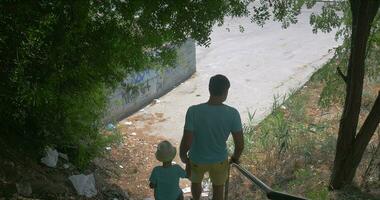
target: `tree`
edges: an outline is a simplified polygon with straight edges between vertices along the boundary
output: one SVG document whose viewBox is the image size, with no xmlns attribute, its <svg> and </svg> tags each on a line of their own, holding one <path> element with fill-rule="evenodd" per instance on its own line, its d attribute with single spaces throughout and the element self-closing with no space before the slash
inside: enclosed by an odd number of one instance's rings
<svg viewBox="0 0 380 200">
<path fill-rule="evenodd" d="M 364 152 L 367 146 L 378 126 L 380 121 L 380 91 L 374 104 L 364 123 L 357 133 L 357 129 L 361 105 L 365 65 L 365 61 L 367 49 L 367 44 L 370 34 L 371 27 L 374 19 L 379 9 L 380 1 L 372 0 L 351 0 L 350 5 L 352 17 L 351 46 L 347 74 L 342 76 L 346 83 L 346 95 L 343 112 L 340 123 L 336 152 L 333 169 L 331 177 L 330 185 L 332 189 L 339 189 L 343 186 L 351 183 Z"/>
<path fill-rule="evenodd" d="M 344 103 L 344 108 L 339 127 L 337 146 L 333 169 L 330 184 L 330 189 L 339 189 L 344 186 L 352 183 L 357 168 L 360 162 L 364 152 L 379 124 L 380 120 L 380 91 L 368 115 L 361 128 L 357 132 L 362 96 L 366 57 L 370 54 L 370 50 L 376 48 L 376 52 L 379 53 L 378 46 L 379 42 L 374 45 L 369 44 L 373 38 L 378 37 L 379 31 L 378 24 L 380 24 L 379 17 L 375 18 L 378 13 L 380 1 L 374 0 L 352 0 L 348 1 L 343 1 L 329 2 L 324 5 L 320 14 L 312 14 L 310 21 L 313 26 L 313 32 L 321 31 L 328 32 L 337 27 L 341 28 L 336 37 L 343 37 L 344 41 L 343 45 L 337 49 L 335 57 L 343 61 L 347 60 L 347 75 L 345 75 L 339 67 L 335 76 L 340 76 L 344 81 L 346 85 L 346 91 Z M 270 7 L 272 7 L 273 20 L 282 21 L 285 28 L 290 24 L 298 22 L 295 17 L 299 14 L 301 6 L 306 5 L 309 7 L 315 5 L 316 1 L 269 1 L 265 2 L 261 1 L 259 5 L 254 7 L 253 20 L 259 24 L 262 24 L 271 17 Z M 380 73 L 375 69 L 379 63 L 374 63 L 371 70 L 367 65 L 367 71 L 372 70 L 373 75 L 378 76 Z M 372 25 L 377 24 L 375 29 Z M 372 60 L 379 60 L 376 57 Z M 343 11 L 342 15 L 338 14 Z"/>
<path fill-rule="evenodd" d="M 100 133 L 103 125 L 101 121 L 107 99 L 107 93 L 121 81 L 130 72 L 140 70 L 152 63 L 159 63 L 161 67 L 170 64 L 175 56 L 174 51 L 170 46 L 179 44 L 190 37 L 204 45 L 209 43 L 212 26 L 217 22 L 222 23 L 224 16 L 240 16 L 247 13 L 245 1 L 225 0 L 191 1 L 193 0 L 176 1 L 156 0 L 151 1 L 135 0 L 117 0 L 113 1 L 85 0 L 79 1 L 69 0 L 45 0 L 35 1 L 5 0 L 0 3 L 0 112 L 0 130 L 2 143 L 26 153 L 39 156 L 45 146 L 52 146 L 68 153 L 78 165 L 83 166 L 102 149 L 109 139 Z"/>
</svg>

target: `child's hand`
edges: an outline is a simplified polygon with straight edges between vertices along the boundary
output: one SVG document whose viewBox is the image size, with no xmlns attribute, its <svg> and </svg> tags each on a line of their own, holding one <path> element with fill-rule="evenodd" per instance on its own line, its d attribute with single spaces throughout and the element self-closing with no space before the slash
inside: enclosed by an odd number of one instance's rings
<svg viewBox="0 0 380 200">
<path fill-rule="evenodd" d="M 191 168 L 189 163 L 187 164 L 186 165 L 185 170 L 188 178 L 192 177 L 191 176 Z"/>
</svg>

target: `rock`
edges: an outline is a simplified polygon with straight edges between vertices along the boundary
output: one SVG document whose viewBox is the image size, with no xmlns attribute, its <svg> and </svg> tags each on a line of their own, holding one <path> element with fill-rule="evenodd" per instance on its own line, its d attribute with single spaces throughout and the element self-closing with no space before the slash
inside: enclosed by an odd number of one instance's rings
<svg viewBox="0 0 380 200">
<path fill-rule="evenodd" d="M 54 167 L 52 168 L 56 167 L 58 159 L 58 155 L 59 155 L 57 151 L 58 150 L 52 149 L 49 147 L 46 150 L 46 152 L 45 157 L 41 158 L 41 162 L 47 166 L 50 167 Z"/>
<path fill-rule="evenodd" d="M 30 197 L 32 194 L 32 189 L 30 183 L 26 182 L 19 182 L 21 183 L 16 183 L 16 186 L 18 194 L 25 197 Z"/>
<path fill-rule="evenodd" d="M 112 184 L 114 185 L 108 186 L 108 188 L 102 191 L 102 193 L 106 200 L 107 199 L 113 199 L 124 200 L 128 200 L 129 198 L 129 197 L 128 193 L 123 191 L 119 186 Z"/>
<path fill-rule="evenodd" d="M 9 199 L 17 192 L 17 188 L 15 184 L 13 183 L 14 184 L 8 183 L 2 183 L 0 180 L 0 197 L 5 197 L 5 199 Z"/>
<path fill-rule="evenodd" d="M 63 168 L 66 169 L 67 169 L 71 166 L 68 164 L 63 164 Z"/>
<path fill-rule="evenodd" d="M 54 196 L 61 196 L 69 193 L 70 192 L 70 188 L 66 184 L 65 179 L 67 178 L 63 177 L 59 177 L 58 179 L 49 180 L 45 180 L 41 177 L 40 179 L 31 180 L 31 184 L 33 192 L 33 197 L 34 195 L 38 196 L 47 194 L 47 190 L 48 192 L 48 194 Z"/>
<path fill-rule="evenodd" d="M 75 189 L 79 195 L 83 195 L 89 198 L 94 196 L 97 195 L 97 191 L 95 187 L 95 179 L 93 174 L 87 175 L 79 174 L 81 175 L 74 175 L 69 177 L 69 179 L 72 183 Z"/>
</svg>

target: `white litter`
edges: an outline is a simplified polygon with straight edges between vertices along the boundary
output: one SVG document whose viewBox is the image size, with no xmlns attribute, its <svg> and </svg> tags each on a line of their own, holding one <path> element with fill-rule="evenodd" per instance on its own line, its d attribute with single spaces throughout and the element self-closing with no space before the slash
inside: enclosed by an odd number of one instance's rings
<svg viewBox="0 0 380 200">
<path fill-rule="evenodd" d="M 74 175 L 69 177 L 69 179 L 72 183 L 74 187 L 79 195 L 83 195 L 89 198 L 95 196 L 97 193 L 97 191 L 95 187 L 95 179 L 93 174 L 87 175 L 79 174 L 81 175 Z"/>
<path fill-rule="evenodd" d="M 68 161 L 69 159 L 67 154 L 59 153 L 59 155 L 58 153 L 59 157 L 63 158 L 64 160 Z"/>
<path fill-rule="evenodd" d="M 57 151 L 58 150 L 52 149 L 49 147 L 46 150 L 46 152 L 45 157 L 41 158 L 41 162 L 48 166 L 49 167 L 54 167 L 52 168 L 56 167 L 58 159 L 58 155 L 59 155 Z"/>
<path fill-rule="evenodd" d="M 122 169 L 125 168 L 121 165 L 118 166 Z"/>
<path fill-rule="evenodd" d="M 129 126 L 134 124 L 133 123 L 129 121 L 127 121 L 122 124 L 127 125 Z"/>
<path fill-rule="evenodd" d="M 109 151 L 110 149 L 111 151 L 111 147 L 105 147 L 105 149 Z"/>
<path fill-rule="evenodd" d="M 155 104 L 156 103 L 160 103 L 160 100 L 158 99 L 154 99 Z"/>
<path fill-rule="evenodd" d="M 144 112 L 145 110 L 146 109 L 141 109 L 140 112 Z"/>
<path fill-rule="evenodd" d="M 68 169 L 70 167 L 69 164 L 63 164 L 63 168 L 66 169 Z"/>
<path fill-rule="evenodd" d="M 127 125 L 133 125 L 133 122 L 128 121 L 123 124 Z"/>
<path fill-rule="evenodd" d="M 288 109 L 285 107 L 287 106 L 281 105 L 281 109 L 285 109 L 283 110 Z"/>
<path fill-rule="evenodd" d="M 137 134 L 134 132 L 131 133 L 132 136 L 136 136 Z"/>
<path fill-rule="evenodd" d="M 110 124 L 107 124 L 106 129 L 108 131 L 112 131 L 116 128 L 115 125 L 111 124 L 113 123 L 108 123 Z"/>
<path fill-rule="evenodd" d="M 208 193 L 204 192 L 202 192 L 201 195 L 203 197 L 208 197 Z"/>
</svg>

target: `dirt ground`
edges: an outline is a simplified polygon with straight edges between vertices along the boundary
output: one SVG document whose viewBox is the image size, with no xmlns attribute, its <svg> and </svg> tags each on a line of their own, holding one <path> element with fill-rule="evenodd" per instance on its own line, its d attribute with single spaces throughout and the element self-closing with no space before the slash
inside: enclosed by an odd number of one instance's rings
<svg viewBox="0 0 380 200">
<path fill-rule="evenodd" d="M 152 124 L 165 121 L 162 113 L 144 113 L 144 114 L 127 118 L 119 123 L 118 128 L 120 131 L 123 138 L 122 144 L 114 147 L 110 150 L 109 158 L 114 164 L 118 166 L 118 176 L 113 176 L 110 180 L 111 182 L 118 185 L 123 190 L 128 192 L 130 199 L 136 199 L 153 198 L 153 190 L 149 188 L 149 177 L 153 168 L 158 165 L 163 164 L 156 160 L 155 155 L 157 145 L 160 141 L 169 140 L 177 149 L 177 154 L 174 162 L 179 164 L 184 167 L 179 158 L 178 154 L 179 150 L 179 146 L 178 142 L 159 136 L 153 136 L 148 134 L 152 129 Z M 189 182 L 185 180 L 181 180 L 181 188 L 189 187 Z M 99 162 L 100 165 L 105 162 Z"/>
</svg>

